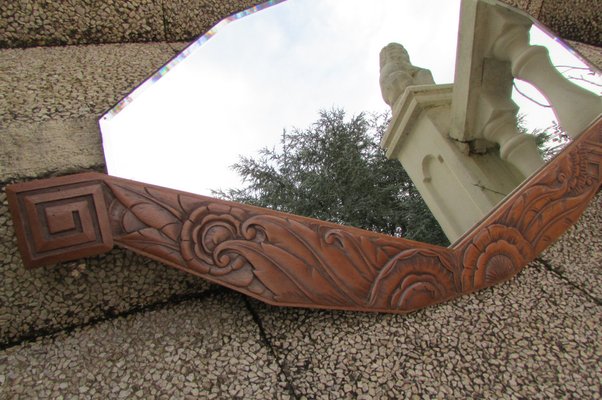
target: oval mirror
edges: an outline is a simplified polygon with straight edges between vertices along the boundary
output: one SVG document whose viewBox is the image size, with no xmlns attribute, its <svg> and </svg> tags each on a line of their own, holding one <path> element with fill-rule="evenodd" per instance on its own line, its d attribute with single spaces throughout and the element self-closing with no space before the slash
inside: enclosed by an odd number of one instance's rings
<svg viewBox="0 0 602 400">
<path fill-rule="evenodd" d="M 571 85 L 596 93 L 601 78 L 569 49 L 520 14 L 499 4 L 470 2 L 432 0 L 428 2 L 381 0 L 369 4 L 353 2 L 291 0 L 267 3 L 229 18 L 195 41 L 100 119 L 106 163 L 111 175 L 195 193 L 241 201 L 441 245 L 455 241 L 542 164 L 558 153 L 571 137 L 561 126 L 547 97 L 530 83 L 513 78 L 509 60 L 496 63 L 478 47 L 490 47 L 509 26 L 517 25 L 530 35 L 530 44 L 546 46 L 553 64 Z M 424 87 L 399 103 L 386 105 L 384 81 L 405 71 L 386 72 L 395 62 L 383 65 L 381 49 L 390 43 L 401 43 L 409 56 L 410 79 L 400 90 Z M 515 156 L 522 161 L 499 157 L 514 138 L 495 138 L 506 134 L 481 132 L 495 113 L 505 115 L 521 135 L 532 135 L 538 153 Z M 390 130 L 404 118 L 418 118 L 406 109 L 410 103 L 426 101 L 426 109 L 441 109 L 435 119 L 449 119 L 442 126 L 427 128 L 421 121 Z M 423 132 L 439 129 L 454 140 L 447 152 Z M 369 140 L 351 149 L 328 125 L 347 130 L 347 140 Z M 464 183 L 449 178 L 458 174 L 467 176 Z M 459 160 L 465 166 L 451 171 L 450 165 Z M 428 104 L 427 96 L 444 96 Z M 422 151 L 420 140 L 432 149 Z M 482 34 L 485 25 L 491 32 Z M 427 196 L 425 204 L 418 195 Z"/>
<path fill-rule="evenodd" d="M 377 1 L 362 9 L 363 3 L 292 0 L 284 3 L 269 2 L 230 18 L 192 44 L 100 119 L 109 174 L 88 173 L 11 185 L 6 189 L 25 265 L 32 267 L 105 252 L 116 244 L 272 304 L 368 311 L 407 312 L 499 283 L 515 275 L 575 222 L 602 184 L 602 136 L 600 78 L 576 58 L 564 58 L 524 14 L 489 0 L 415 2 Z M 275 211 L 174 190 L 169 187 L 272 207 Z"/>
</svg>

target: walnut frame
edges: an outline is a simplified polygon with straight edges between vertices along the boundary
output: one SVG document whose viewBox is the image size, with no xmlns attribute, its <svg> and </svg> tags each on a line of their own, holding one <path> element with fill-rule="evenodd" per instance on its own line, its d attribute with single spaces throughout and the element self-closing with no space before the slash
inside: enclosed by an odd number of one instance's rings
<svg viewBox="0 0 602 400">
<path fill-rule="evenodd" d="M 485 218 L 451 246 L 446 248 L 261 208 L 229 202 L 114 177 L 99 173 L 85 173 L 8 185 L 6 190 L 24 266 L 30 268 L 108 252 L 115 244 L 273 305 L 363 311 L 405 313 L 506 281 L 515 275 L 577 220 L 602 184 L 602 119 L 600 118 L 559 155 L 521 185 Z"/>
</svg>

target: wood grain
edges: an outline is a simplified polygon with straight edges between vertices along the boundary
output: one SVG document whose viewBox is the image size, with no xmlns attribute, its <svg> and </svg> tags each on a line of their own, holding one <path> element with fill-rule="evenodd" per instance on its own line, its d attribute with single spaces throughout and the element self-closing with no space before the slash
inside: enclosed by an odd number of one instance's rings
<svg viewBox="0 0 602 400">
<path fill-rule="evenodd" d="M 445 248 L 261 208 L 228 202 L 95 173 L 81 174 L 11 185 L 6 188 L 24 265 L 32 267 L 98 254 L 109 250 L 114 243 L 198 276 L 274 305 L 367 311 L 405 313 L 487 287 L 510 279 L 577 220 L 602 183 L 602 121 L 598 120 L 556 158 L 523 184 L 486 218 L 449 248 Z"/>
</svg>

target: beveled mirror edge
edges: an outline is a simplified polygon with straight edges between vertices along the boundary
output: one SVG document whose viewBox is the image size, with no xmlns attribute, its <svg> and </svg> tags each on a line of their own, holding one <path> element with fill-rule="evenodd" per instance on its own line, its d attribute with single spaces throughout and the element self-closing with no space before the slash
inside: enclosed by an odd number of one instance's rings
<svg viewBox="0 0 602 400">
<path fill-rule="evenodd" d="M 406 313 L 488 287 L 512 278 L 577 220 L 602 184 L 602 118 L 598 120 L 559 155 L 522 185 L 493 212 L 452 247 L 440 247 L 275 211 L 195 195 L 95 173 L 87 173 L 16 184 L 7 186 L 8 199 L 24 263 L 28 268 L 105 252 L 115 244 L 273 305 L 376 312 Z"/>
<path fill-rule="evenodd" d="M 179 51 L 132 88 L 129 92 L 101 113 L 98 119 L 99 124 L 102 119 L 110 118 L 117 114 L 131 102 L 141 93 L 135 93 L 140 90 L 144 91 L 146 86 L 159 79 L 171 69 L 190 55 L 190 53 L 212 38 L 216 34 L 227 25 L 232 22 L 277 5 L 288 0 L 265 0 L 257 2 L 254 6 L 234 12 L 224 17 L 212 26 L 205 32 L 198 35 L 190 41 Z"/>
</svg>

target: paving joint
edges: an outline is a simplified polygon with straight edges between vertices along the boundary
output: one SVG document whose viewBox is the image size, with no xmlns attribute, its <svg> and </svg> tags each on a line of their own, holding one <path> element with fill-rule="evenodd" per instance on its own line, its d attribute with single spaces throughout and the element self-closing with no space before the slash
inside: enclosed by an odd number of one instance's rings
<svg viewBox="0 0 602 400">
<path fill-rule="evenodd" d="M 168 24 L 167 20 L 165 4 L 165 0 L 161 0 L 162 26 L 163 24 L 163 38 L 164 42 L 175 55 L 179 54 L 180 51 L 176 50 L 169 42 L 168 37 Z"/>
<path fill-rule="evenodd" d="M 587 289 L 583 288 L 576 283 L 571 280 L 564 275 L 557 269 L 552 266 L 547 260 L 540 258 L 536 258 L 535 261 L 541 264 L 544 268 L 558 277 L 562 281 L 580 292 L 597 305 L 602 307 L 602 299 L 599 299 L 595 296 L 589 293 Z"/>
<path fill-rule="evenodd" d="M 260 317 L 252 305 L 251 302 L 247 296 L 241 295 L 248 311 L 251 315 L 259 330 L 261 342 L 264 344 L 277 363 L 281 372 L 286 379 L 286 387 L 293 399 L 300 399 L 300 396 L 296 393 L 293 381 L 288 371 L 288 368 L 284 361 L 281 362 L 274 347 L 268 337 Z"/>
<path fill-rule="evenodd" d="M 101 323 L 111 321 L 117 319 L 150 312 L 160 310 L 167 307 L 181 304 L 186 302 L 193 301 L 202 300 L 210 296 L 226 292 L 227 288 L 216 286 L 207 290 L 200 292 L 184 294 L 175 294 L 166 299 L 166 300 L 144 305 L 134 306 L 122 312 L 116 312 L 110 309 L 105 310 L 103 315 L 92 319 L 84 323 L 78 324 L 74 324 L 59 328 L 49 329 L 35 329 L 15 339 L 0 344 L 0 352 L 10 348 L 35 341 L 41 338 L 52 338 L 60 334 L 70 334 L 76 330 L 97 325 Z"/>
</svg>

